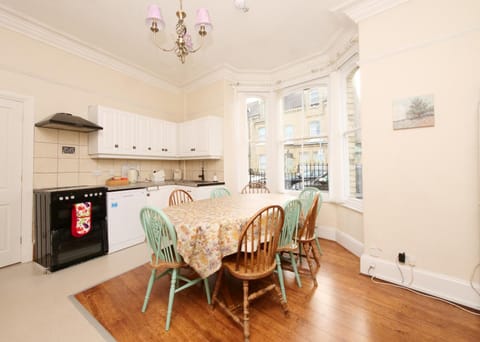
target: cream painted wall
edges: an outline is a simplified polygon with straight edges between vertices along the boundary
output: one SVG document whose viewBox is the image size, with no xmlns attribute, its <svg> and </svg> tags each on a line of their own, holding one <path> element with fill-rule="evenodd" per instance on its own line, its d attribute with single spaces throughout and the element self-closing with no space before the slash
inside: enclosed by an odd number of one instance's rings
<svg viewBox="0 0 480 342">
<path fill-rule="evenodd" d="M 480 98 L 480 2 L 476 0 L 411 0 L 393 9 L 359 23 L 362 84 L 362 124 L 364 179 L 364 228 L 365 250 L 379 247 L 382 251 L 380 258 L 393 262 L 398 252 L 404 251 L 416 259 L 417 268 L 440 274 L 469 280 L 475 266 L 480 260 L 480 228 L 478 196 L 477 108 Z M 392 101 L 412 96 L 433 93 L 435 105 L 435 127 L 393 131 L 392 126 Z"/>
<path fill-rule="evenodd" d="M 181 122 L 183 115 L 183 98 L 181 92 L 173 93 L 154 87 L 119 73 L 11 31 L 0 29 L 0 40 L 4 47 L 0 56 L 0 90 L 34 97 L 35 122 L 57 112 L 69 112 L 86 118 L 88 105 L 93 104 L 101 104 L 145 115 Z M 34 163 L 34 188 L 74 185 L 85 185 L 104 184 L 106 179 L 113 175 L 120 175 L 122 165 L 131 165 L 140 168 L 142 178 L 148 177 L 154 168 L 165 168 L 167 177 L 171 177 L 171 170 L 178 166 L 178 162 L 167 161 L 97 160 L 89 158 L 87 151 L 87 134 L 48 129 L 35 128 Z M 75 154 L 65 156 L 61 151 L 61 145 L 72 146 L 76 148 Z"/>
<path fill-rule="evenodd" d="M 191 120 L 206 116 L 217 116 L 222 117 L 226 116 L 226 104 L 228 100 L 225 96 L 225 81 L 221 80 L 191 90 L 184 93 L 184 120 Z M 212 180 L 215 175 L 219 181 L 224 181 L 224 159 L 219 160 L 198 160 L 186 161 L 182 163 L 184 171 L 185 178 L 196 180 L 201 173 L 201 169 L 203 166 L 206 180 Z M 229 186 L 228 181 L 226 186 Z"/>
</svg>

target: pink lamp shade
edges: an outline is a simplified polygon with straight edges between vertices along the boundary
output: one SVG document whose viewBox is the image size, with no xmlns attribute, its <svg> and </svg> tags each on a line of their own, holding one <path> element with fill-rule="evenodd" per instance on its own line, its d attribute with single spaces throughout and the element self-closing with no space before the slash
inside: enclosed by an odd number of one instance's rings
<svg viewBox="0 0 480 342">
<path fill-rule="evenodd" d="M 147 11 L 146 24 L 151 27 L 152 22 L 156 20 L 157 24 L 159 30 L 163 30 L 165 26 L 165 23 L 161 13 L 160 7 L 159 6 L 155 4 L 150 4 Z"/>
<path fill-rule="evenodd" d="M 198 31 L 202 25 L 205 27 L 206 32 L 210 32 L 213 28 L 212 24 L 211 23 L 208 11 L 206 8 L 199 8 L 197 11 L 195 29 L 196 30 Z"/>
</svg>

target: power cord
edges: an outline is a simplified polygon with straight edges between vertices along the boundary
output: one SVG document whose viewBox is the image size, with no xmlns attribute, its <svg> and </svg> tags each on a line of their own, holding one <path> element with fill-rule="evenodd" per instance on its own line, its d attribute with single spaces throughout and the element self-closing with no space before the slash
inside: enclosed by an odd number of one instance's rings
<svg viewBox="0 0 480 342">
<path fill-rule="evenodd" d="M 413 293 L 445 303 L 455 307 L 468 313 L 476 316 L 480 316 L 480 313 L 466 309 L 461 306 L 447 300 L 437 297 L 430 295 L 428 295 L 412 289 L 410 287 L 413 282 L 413 274 L 414 276 L 413 270 L 414 266 L 410 265 L 411 269 L 411 279 L 408 286 L 395 284 L 386 282 L 382 282 L 375 280 L 375 275 L 370 274 L 370 271 L 375 268 L 371 265 L 367 272 L 372 282 L 378 284 L 382 285 L 395 287 L 409 291 Z M 397 261 L 397 266 L 400 272 L 402 279 L 402 284 L 404 281 L 403 273 Z M 480 267 L 480 264 L 475 267 L 474 274 L 477 268 Z M 480 294 L 477 289 L 473 289 L 478 293 Z M 473 274 L 471 279 L 473 280 Z M 471 283 L 473 287 L 473 281 Z"/>
</svg>

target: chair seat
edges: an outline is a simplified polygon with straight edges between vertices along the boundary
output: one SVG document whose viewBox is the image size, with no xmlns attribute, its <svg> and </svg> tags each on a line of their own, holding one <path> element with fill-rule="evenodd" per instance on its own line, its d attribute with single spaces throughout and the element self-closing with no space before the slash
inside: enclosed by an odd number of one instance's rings
<svg viewBox="0 0 480 342">
<path fill-rule="evenodd" d="M 185 267 L 189 266 L 184 262 L 165 262 L 161 260 L 155 260 L 157 259 L 155 254 L 153 253 L 152 253 L 150 265 L 154 268 L 159 269 L 166 268 L 164 269 L 170 268 L 172 269 Z"/>
<path fill-rule="evenodd" d="M 238 279 L 245 280 L 253 280 L 263 278 L 268 276 L 272 274 L 276 267 L 273 263 L 272 266 L 265 270 L 258 272 L 253 271 L 250 269 L 246 270 L 245 265 L 239 265 L 238 270 L 236 270 L 237 266 L 236 261 L 237 255 L 236 254 L 227 257 L 223 259 L 222 263 L 225 268 L 227 268 L 231 275 Z M 254 254 L 253 259 L 256 265 L 259 263 L 258 257 Z M 248 256 L 249 260 L 253 256 L 250 253 Z M 240 257 L 243 258 L 244 254 Z"/>
<path fill-rule="evenodd" d="M 292 252 L 297 250 L 298 246 L 298 244 L 294 241 L 293 240 L 290 244 L 280 247 L 277 248 L 277 252 L 288 252 L 292 251 Z"/>
</svg>

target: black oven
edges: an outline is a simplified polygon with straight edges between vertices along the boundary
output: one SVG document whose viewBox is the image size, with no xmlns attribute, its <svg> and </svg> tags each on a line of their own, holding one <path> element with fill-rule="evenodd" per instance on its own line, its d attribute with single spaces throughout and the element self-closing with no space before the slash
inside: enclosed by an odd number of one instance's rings
<svg viewBox="0 0 480 342">
<path fill-rule="evenodd" d="M 34 261 L 53 272 L 62 268 L 108 253 L 108 242 L 106 218 L 106 187 L 77 187 L 55 188 L 34 190 L 34 206 L 35 210 L 34 223 L 35 230 L 34 235 Z"/>
</svg>

